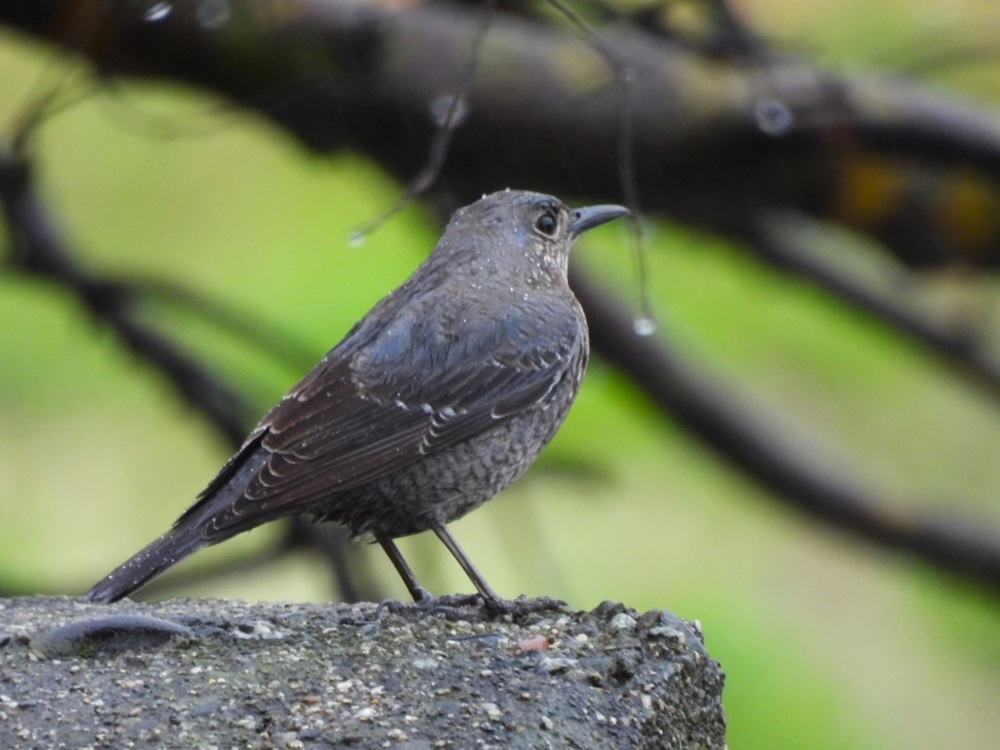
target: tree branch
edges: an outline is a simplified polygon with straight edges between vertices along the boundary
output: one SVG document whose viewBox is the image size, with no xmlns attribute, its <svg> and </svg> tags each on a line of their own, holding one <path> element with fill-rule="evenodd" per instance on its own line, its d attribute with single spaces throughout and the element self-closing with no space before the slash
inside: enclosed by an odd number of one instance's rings
<svg viewBox="0 0 1000 750">
<path fill-rule="evenodd" d="M 763 229 L 762 219 L 785 211 L 837 222 L 880 240 L 902 263 L 917 267 L 960 261 L 987 268 L 1000 261 L 1000 222 L 978 235 L 942 220 L 955 185 L 981 209 L 976 218 L 1000 215 L 1000 123 L 994 114 L 894 78 L 836 76 L 786 55 L 723 56 L 699 54 L 699 48 L 621 21 L 599 28 L 605 48 L 633 74 L 627 115 L 636 152 L 635 176 L 645 211 L 746 240 L 788 270 L 820 282 L 831 292 L 924 342 L 995 385 L 996 366 L 925 324 L 816 266 L 794 259 L 779 237 Z M 277 0 L 265 3 L 230 3 L 223 24 L 206 21 L 196 0 L 174 0 L 167 15 L 151 17 L 148 5 L 80 0 L 0 4 L 0 22 L 85 56 L 103 76 L 123 75 L 184 81 L 266 114 L 313 151 L 361 150 L 404 182 L 421 169 L 436 129 L 433 104 L 466 88 L 467 55 L 481 24 L 479 4 L 433 1 L 408 8 L 349 0 Z M 475 79 L 467 91 L 468 116 L 450 135 L 448 158 L 429 197 L 443 213 L 493 188 L 513 185 L 595 200 L 620 200 L 618 144 L 621 124 L 615 78 L 603 54 L 559 27 L 525 15 L 499 13 L 485 38 Z M 590 317 L 595 349 L 625 369 L 659 404 L 741 468 L 799 508 L 886 545 L 900 548 L 994 585 L 1000 580 L 997 545 L 980 531 L 969 532 L 887 512 L 867 492 L 761 425 L 768 422 L 726 391 L 708 386 L 663 342 L 634 336 L 630 317 L 577 273 L 574 279 Z M 856 197 L 884 187 L 876 210 Z"/>
<path fill-rule="evenodd" d="M 978 521 L 962 523 L 931 518 L 900 510 L 907 504 L 873 496 L 863 485 L 824 460 L 820 450 L 802 434 L 790 434 L 785 426 L 777 426 L 772 416 L 752 407 L 732 389 L 700 370 L 693 369 L 664 339 L 635 336 L 632 315 L 615 299 L 577 271 L 572 278 L 573 289 L 590 312 L 592 345 L 609 361 L 626 373 L 650 398 L 687 429 L 710 445 L 720 456 L 769 489 L 785 503 L 813 517 L 890 548 L 902 550 L 966 578 L 981 582 L 1000 593 L 1000 549 L 997 530 L 986 528 Z"/>
</svg>

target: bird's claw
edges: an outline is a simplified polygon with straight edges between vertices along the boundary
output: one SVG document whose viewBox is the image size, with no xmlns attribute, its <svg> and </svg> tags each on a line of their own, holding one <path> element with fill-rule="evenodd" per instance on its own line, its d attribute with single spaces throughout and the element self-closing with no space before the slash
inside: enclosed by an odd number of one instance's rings
<svg viewBox="0 0 1000 750">
<path fill-rule="evenodd" d="M 567 606 L 565 601 L 548 597 L 541 597 L 529 598 L 522 595 L 513 600 L 499 599 L 492 600 L 488 599 L 484 601 L 484 608 L 491 617 L 507 615 L 515 618 L 524 616 L 528 614 L 561 610 Z"/>
<path fill-rule="evenodd" d="M 443 615 L 450 620 L 488 620 L 506 616 L 517 618 L 534 613 L 560 610 L 566 606 L 566 602 L 548 597 L 527 598 L 523 595 L 513 600 L 489 597 L 478 594 L 454 594 L 434 596 L 430 595 L 417 601 L 411 602 L 402 602 L 395 600 L 382 601 L 376 611 L 375 616 L 379 617 L 383 611 L 393 614 L 418 613 L 422 615 Z"/>
</svg>

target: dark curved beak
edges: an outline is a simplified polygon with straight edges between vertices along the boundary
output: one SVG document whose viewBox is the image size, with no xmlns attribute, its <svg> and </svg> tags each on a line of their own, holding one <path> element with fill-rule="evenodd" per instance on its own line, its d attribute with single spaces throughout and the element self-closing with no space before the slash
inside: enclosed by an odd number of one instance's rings
<svg viewBox="0 0 1000 750">
<path fill-rule="evenodd" d="M 622 206 L 611 204 L 578 208 L 572 210 L 572 220 L 570 226 L 570 231 L 573 237 L 577 237 L 584 232 L 595 227 L 626 215 L 630 213 L 628 209 Z"/>
</svg>

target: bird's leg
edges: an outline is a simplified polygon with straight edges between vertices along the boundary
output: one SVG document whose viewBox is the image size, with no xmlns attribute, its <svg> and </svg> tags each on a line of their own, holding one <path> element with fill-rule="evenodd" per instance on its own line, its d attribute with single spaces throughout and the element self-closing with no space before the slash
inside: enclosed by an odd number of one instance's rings
<svg viewBox="0 0 1000 750">
<path fill-rule="evenodd" d="M 473 595 L 434 596 L 418 583 L 414 574 L 393 540 L 388 538 L 376 538 L 402 579 L 414 601 L 413 605 L 392 601 L 386 601 L 379 605 L 378 612 L 385 610 L 396 613 L 417 610 L 427 613 L 438 612 L 461 617 L 460 609 L 479 605 L 480 597 Z"/>
<path fill-rule="evenodd" d="M 498 604 L 503 601 L 489 585 L 474 566 L 449 531 L 443 526 L 433 526 L 432 529 L 444 545 L 457 561 L 487 604 Z"/>
<path fill-rule="evenodd" d="M 396 602 L 385 602 L 379 607 L 379 611 L 401 612 L 417 610 L 430 613 L 436 612 L 455 617 L 469 617 L 469 607 L 483 605 L 479 611 L 488 616 L 506 614 L 519 615 L 562 608 L 564 602 L 544 597 L 535 599 L 519 598 L 515 600 L 504 600 L 492 589 L 473 565 L 457 542 L 444 526 L 433 526 L 433 530 L 468 576 L 478 591 L 478 595 L 454 595 L 434 596 L 421 586 L 393 540 L 386 538 L 376 538 L 402 579 L 414 601 L 413 605 Z"/>
<path fill-rule="evenodd" d="M 532 612 L 561 609 L 566 602 L 545 597 L 527 599 L 522 596 L 515 600 L 507 600 L 502 598 L 493 590 L 474 566 L 449 531 L 442 525 L 431 528 L 460 565 L 484 600 L 485 608 L 490 614 L 526 614 Z"/>
<path fill-rule="evenodd" d="M 386 538 L 378 538 L 378 541 L 402 579 L 414 601 L 418 603 L 425 602 L 433 599 L 430 593 L 418 583 L 415 576 L 393 540 Z"/>
</svg>

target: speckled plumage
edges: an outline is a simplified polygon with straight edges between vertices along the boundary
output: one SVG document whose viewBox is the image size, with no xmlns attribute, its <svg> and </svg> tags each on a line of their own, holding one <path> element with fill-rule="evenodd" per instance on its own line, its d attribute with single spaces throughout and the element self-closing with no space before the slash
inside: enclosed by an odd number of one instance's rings
<svg viewBox="0 0 1000 750">
<path fill-rule="evenodd" d="M 90 600 L 111 601 L 121 598 L 194 550 L 285 515 L 306 514 L 345 525 L 353 535 L 369 536 L 383 544 L 416 599 L 424 597 L 391 540 L 432 528 L 457 556 L 484 597 L 494 597 L 443 527 L 500 492 L 525 471 L 562 423 L 579 388 L 589 352 L 586 322 L 566 278 L 570 244 L 584 230 L 627 213 L 614 205 L 572 210 L 550 195 L 503 190 L 455 212 L 433 253 L 399 288 L 385 297 L 263 418 L 242 447 L 170 531 L 103 579 L 86 595 Z"/>
</svg>

